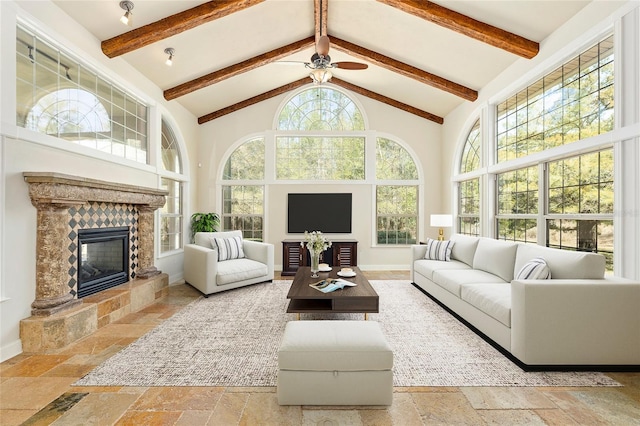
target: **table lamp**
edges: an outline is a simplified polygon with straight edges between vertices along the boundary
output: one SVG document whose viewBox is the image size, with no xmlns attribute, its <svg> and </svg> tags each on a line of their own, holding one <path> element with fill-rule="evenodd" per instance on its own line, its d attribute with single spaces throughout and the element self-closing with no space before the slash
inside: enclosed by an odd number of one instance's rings
<svg viewBox="0 0 640 426">
<path fill-rule="evenodd" d="M 443 228 L 447 227 L 452 227 L 453 219 L 452 215 L 448 214 L 432 214 L 430 217 L 430 225 L 433 227 L 439 227 L 439 231 L 438 238 L 439 242 L 444 240 L 444 230 Z"/>
</svg>

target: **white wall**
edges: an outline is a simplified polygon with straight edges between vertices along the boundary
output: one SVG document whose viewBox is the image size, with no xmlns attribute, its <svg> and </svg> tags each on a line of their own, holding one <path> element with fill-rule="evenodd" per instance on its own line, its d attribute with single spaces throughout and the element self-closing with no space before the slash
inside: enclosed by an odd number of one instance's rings
<svg viewBox="0 0 640 426">
<path fill-rule="evenodd" d="M 353 233 L 345 235 L 329 235 L 329 238 L 353 238 L 358 240 L 358 265 L 363 269 L 409 269 L 408 247 L 375 247 L 372 240 L 375 223 L 373 213 L 375 208 L 371 182 L 364 184 L 321 184 L 269 184 L 265 202 L 266 209 L 265 240 L 275 245 L 275 269 L 282 268 L 282 239 L 301 237 L 286 234 L 286 194 L 290 192 L 353 192 Z M 442 212 L 445 208 L 440 199 L 441 175 L 440 150 L 441 126 L 426 120 L 353 93 L 347 92 L 362 108 L 370 129 L 385 137 L 403 142 L 415 153 L 424 177 L 425 189 L 421 203 L 423 211 L 423 222 L 419 224 L 419 237 L 436 236 L 437 230 L 430 228 L 428 221 L 429 214 Z M 202 167 L 197 171 L 200 185 L 198 208 L 204 211 L 214 211 L 220 213 L 219 177 L 225 154 L 229 152 L 236 143 L 257 135 L 264 135 L 273 129 L 273 122 L 280 106 L 291 94 L 274 98 L 217 119 L 202 126 L 202 141 L 199 151 Z"/>
<path fill-rule="evenodd" d="M 617 152 L 614 218 L 615 232 L 615 274 L 640 280 L 640 268 L 636 266 L 640 255 L 639 233 L 640 227 L 640 193 L 638 189 L 638 170 L 640 166 L 640 151 L 637 146 L 640 133 L 638 103 L 640 97 L 638 68 L 639 45 L 638 2 L 594 1 L 541 43 L 539 54 L 531 60 L 521 59 L 517 61 L 481 90 L 477 101 L 464 104 L 445 117 L 442 133 L 442 176 L 453 176 L 457 174 L 456 166 L 459 153 L 472 124 L 479 116 L 488 117 L 488 126 L 493 127 L 492 111 L 497 104 L 553 70 L 600 40 L 603 35 L 614 29 L 617 33 L 616 44 L 616 101 L 617 130 L 592 138 L 585 143 L 579 142 L 561 147 L 568 152 L 578 149 L 592 149 L 613 143 Z M 453 209 L 455 184 L 445 180 L 442 187 L 442 201 Z M 490 215 L 485 215 L 484 235 L 491 236 Z M 492 128 L 483 128 L 483 137 L 492 134 Z M 625 154 L 619 153 L 625 140 Z"/>
<path fill-rule="evenodd" d="M 161 185 L 158 171 L 162 168 L 158 145 L 160 140 L 160 117 L 166 117 L 172 125 L 181 146 L 187 183 L 185 192 L 186 206 L 185 216 L 193 209 L 189 203 L 196 199 L 197 186 L 190 182 L 188 171 L 197 169 L 197 149 L 200 131 L 196 118 L 177 103 L 164 101 L 161 90 L 121 59 L 109 59 L 101 52 L 99 41 L 71 19 L 52 3 L 44 1 L 15 3 L 3 0 L 0 4 L 0 21 L 2 26 L 0 84 L 0 110 L 1 114 L 0 141 L 0 229 L 2 233 L 0 237 L 0 362 L 22 352 L 19 336 L 19 321 L 30 316 L 30 305 L 35 298 L 36 210 L 31 204 L 27 186 L 22 177 L 24 171 L 56 172 L 127 184 L 157 188 Z M 15 29 L 17 16 L 24 18 L 77 57 L 82 58 L 105 75 L 146 102 L 150 107 L 150 120 L 152 127 L 149 136 L 151 165 L 144 165 L 113 157 L 109 159 L 102 158 L 93 151 L 45 135 L 37 134 L 15 126 Z M 180 279 L 183 273 L 183 255 L 181 250 L 168 255 L 156 256 L 155 263 L 158 268 L 169 274 L 171 282 Z"/>
</svg>

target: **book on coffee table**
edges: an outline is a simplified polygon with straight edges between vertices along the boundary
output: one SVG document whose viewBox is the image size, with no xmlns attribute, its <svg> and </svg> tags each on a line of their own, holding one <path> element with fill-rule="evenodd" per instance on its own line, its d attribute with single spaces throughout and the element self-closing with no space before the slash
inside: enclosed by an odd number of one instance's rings
<svg viewBox="0 0 640 426">
<path fill-rule="evenodd" d="M 324 293 L 332 292 L 339 289 L 343 289 L 346 286 L 356 286 L 356 283 L 340 279 L 327 278 L 316 283 L 309 284 L 309 286 L 318 290 Z"/>
</svg>

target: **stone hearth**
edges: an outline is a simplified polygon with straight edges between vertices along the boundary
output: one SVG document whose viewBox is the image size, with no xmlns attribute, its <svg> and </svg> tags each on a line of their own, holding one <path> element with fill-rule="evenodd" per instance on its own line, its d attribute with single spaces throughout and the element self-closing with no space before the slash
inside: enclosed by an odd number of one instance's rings
<svg viewBox="0 0 640 426">
<path fill-rule="evenodd" d="M 168 285 L 168 277 L 154 266 L 154 211 L 164 205 L 167 192 L 163 190 L 108 182 L 56 173 L 26 172 L 22 174 L 29 185 L 29 193 L 32 203 L 37 209 L 36 280 L 36 293 L 32 308 L 32 317 L 21 321 L 21 337 L 24 350 L 29 352 L 60 348 L 93 332 L 98 328 L 130 312 L 134 312 L 153 302 Z M 84 299 L 78 299 L 76 295 L 77 271 L 77 229 L 117 227 L 124 224 L 130 227 L 131 259 L 129 270 L 129 282 Z M 95 298 L 109 300 L 108 305 L 115 308 L 106 315 Z"/>
</svg>

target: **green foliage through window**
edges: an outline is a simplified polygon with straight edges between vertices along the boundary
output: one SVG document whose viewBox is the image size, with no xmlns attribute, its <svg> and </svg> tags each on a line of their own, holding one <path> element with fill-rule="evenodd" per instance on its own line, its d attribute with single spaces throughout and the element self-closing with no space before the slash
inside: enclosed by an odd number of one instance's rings
<svg viewBox="0 0 640 426">
<path fill-rule="evenodd" d="M 377 138 L 376 149 L 376 179 L 381 180 L 418 180 L 418 174 L 416 165 L 408 151 L 398 143 L 388 139 L 382 138 Z"/>
<path fill-rule="evenodd" d="M 364 130 L 364 121 L 361 112 L 352 100 L 341 92 L 327 87 L 313 87 L 298 94 L 289 101 L 280 112 L 278 130 L 302 130 L 306 131 L 323 130 L 345 131 Z"/>
<path fill-rule="evenodd" d="M 243 238 L 252 240 L 263 241 L 264 193 L 264 185 L 229 185 L 223 187 L 223 202 L 222 225 L 223 230 L 241 230 L 243 233 Z"/>
<path fill-rule="evenodd" d="M 276 177 L 280 180 L 365 180 L 365 139 L 361 137 L 315 137 L 291 136 L 291 137 L 276 137 Z"/>
<path fill-rule="evenodd" d="M 468 135 L 463 150 L 460 166 L 460 173 L 467 173 L 479 169 L 481 164 L 481 149 L 480 120 L 478 119 L 473 126 Z"/>
<path fill-rule="evenodd" d="M 259 180 L 264 179 L 265 145 L 263 138 L 258 138 L 244 143 L 234 150 L 224 166 L 223 175 L 223 180 Z"/>
<path fill-rule="evenodd" d="M 415 244 L 417 240 L 418 186 L 404 186 L 378 185 L 376 189 L 377 233 L 377 244 Z"/>
<path fill-rule="evenodd" d="M 507 161 L 611 131 L 614 125 L 614 53 L 613 36 L 610 36 L 497 106 L 497 162 Z"/>
</svg>

